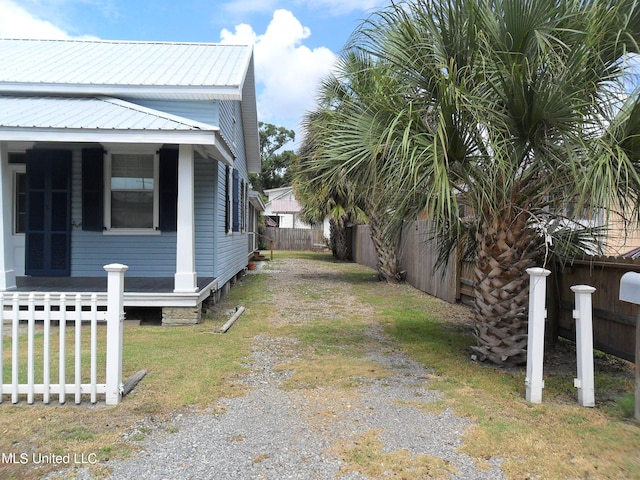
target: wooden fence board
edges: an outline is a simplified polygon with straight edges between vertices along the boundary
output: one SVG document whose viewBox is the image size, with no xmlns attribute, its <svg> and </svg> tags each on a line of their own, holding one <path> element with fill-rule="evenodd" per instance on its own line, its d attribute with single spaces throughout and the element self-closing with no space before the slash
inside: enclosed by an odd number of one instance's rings
<svg viewBox="0 0 640 480">
<path fill-rule="evenodd" d="M 398 255 L 401 267 L 406 273 L 406 281 L 416 288 L 451 303 L 455 303 L 458 297 L 457 276 L 457 263 L 453 256 L 445 269 L 434 270 L 437 257 L 434 243 L 430 241 L 429 222 L 422 220 L 409 223 L 403 230 Z M 353 243 L 354 261 L 374 269 L 377 267 L 377 257 L 370 233 L 370 227 L 366 225 L 353 226 Z"/>
<path fill-rule="evenodd" d="M 323 229 L 317 229 L 283 228 L 273 227 L 264 227 L 263 236 L 267 238 L 267 242 L 272 239 L 274 243 L 273 248 L 277 250 L 294 251 L 310 251 L 318 248 L 317 246 L 325 243 Z"/>
<path fill-rule="evenodd" d="M 549 320 L 555 322 L 559 337 L 575 340 L 575 320 L 572 315 L 574 304 L 574 295 L 569 287 L 582 284 L 597 288 L 592 297 L 594 344 L 595 348 L 631 361 L 635 361 L 635 352 L 636 306 L 619 300 L 619 289 L 621 276 L 628 271 L 640 271 L 640 263 L 636 261 L 628 261 L 618 258 L 592 258 L 594 259 L 575 261 L 572 265 L 562 268 L 556 267 L 557 290 L 555 297 L 555 303 L 550 310 L 555 313 Z"/>
</svg>

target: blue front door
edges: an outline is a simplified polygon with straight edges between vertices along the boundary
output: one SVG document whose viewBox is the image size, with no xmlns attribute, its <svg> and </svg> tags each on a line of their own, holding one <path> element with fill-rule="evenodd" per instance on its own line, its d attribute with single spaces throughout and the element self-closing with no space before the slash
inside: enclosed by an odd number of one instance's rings
<svg viewBox="0 0 640 480">
<path fill-rule="evenodd" d="M 26 169 L 26 211 L 26 244 L 25 275 L 41 275 L 70 276 L 70 244 L 71 222 L 70 212 L 71 196 L 71 152 L 62 150 L 41 150 L 31 150 L 27 152 Z"/>
</svg>

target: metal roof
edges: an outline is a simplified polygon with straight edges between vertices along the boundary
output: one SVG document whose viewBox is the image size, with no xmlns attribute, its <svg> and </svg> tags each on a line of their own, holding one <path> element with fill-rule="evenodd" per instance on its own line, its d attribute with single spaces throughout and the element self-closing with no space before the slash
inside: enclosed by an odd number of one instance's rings
<svg viewBox="0 0 640 480">
<path fill-rule="evenodd" d="M 206 100 L 210 99 L 241 100 L 243 87 L 252 56 L 252 47 L 220 44 L 67 40 L 22 40 L 0 39 L 0 57 L 2 61 L 0 72 L 0 91 L 11 92 L 63 93 L 70 90 L 77 94 L 101 94 L 123 97 L 135 87 L 134 95 L 139 98 L 165 98 L 188 100 Z"/>
<path fill-rule="evenodd" d="M 140 42 L 114 41 L 0 39 L 0 95 L 15 95 L 24 99 L 27 95 L 75 97 L 74 106 L 59 101 L 61 108 L 71 110 L 79 108 L 79 97 L 112 97 L 126 100 L 143 99 L 194 101 L 229 100 L 240 101 L 248 167 L 251 172 L 260 172 L 259 135 L 258 128 L 253 51 L 252 46 L 203 43 Z M 147 120 L 156 125 L 169 116 L 157 111 L 143 119 L 139 116 L 128 120 L 132 122 L 140 121 L 135 128 L 120 122 L 115 130 L 122 133 L 134 131 Z M 198 130 L 175 128 L 173 137 L 179 132 L 192 134 Z M 155 132 L 165 132 L 178 125 L 169 123 Z M 116 112 L 111 108 L 105 116 L 113 119 Z M 50 119 L 60 118 L 55 112 L 49 109 Z M 81 131 L 96 131 L 93 127 L 85 127 Z M 183 119 L 187 124 L 196 125 L 192 120 Z M 94 116 L 90 119 L 98 124 L 100 119 Z M 67 115 L 68 120 L 74 121 L 74 117 Z M 67 136 L 72 129 L 66 128 Z M 151 126 L 145 132 L 153 131 Z M 86 99 L 95 102 L 96 98 Z"/>
<path fill-rule="evenodd" d="M 91 130 L 119 130 L 204 131 L 214 132 L 220 128 L 144 107 L 121 100 L 110 98 L 81 97 L 79 98 L 69 97 L 0 96 L 0 128 L 41 128 Z"/>
<path fill-rule="evenodd" d="M 297 213 L 302 211 L 302 208 L 300 204 L 297 200 L 274 200 L 271 202 L 272 208 L 272 213 Z"/>
<path fill-rule="evenodd" d="M 163 144 L 167 143 L 192 145 L 204 156 L 219 159 L 233 166 L 233 158 L 228 153 L 217 127 L 137 105 L 121 100 L 112 98 L 12 96 L 0 96 L 0 137 L 5 141 L 42 141 L 126 143 L 135 144 Z"/>
</svg>

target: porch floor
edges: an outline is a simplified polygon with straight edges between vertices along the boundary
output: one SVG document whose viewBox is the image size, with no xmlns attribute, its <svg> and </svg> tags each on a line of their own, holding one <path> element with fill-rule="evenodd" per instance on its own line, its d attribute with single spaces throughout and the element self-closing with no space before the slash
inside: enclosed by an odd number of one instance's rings
<svg viewBox="0 0 640 480">
<path fill-rule="evenodd" d="M 18 292 L 31 291 L 56 292 L 106 292 L 107 286 L 107 277 L 51 277 L 43 276 L 34 277 L 26 276 L 16 278 L 17 288 L 10 290 Z M 124 285 L 125 293 L 137 293 L 168 294 L 173 293 L 174 281 L 172 277 L 125 277 Z M 215 282 L 215 277 L 197 277 L 197 284 L 199 291 L 207 289 Z"/>
</svg>

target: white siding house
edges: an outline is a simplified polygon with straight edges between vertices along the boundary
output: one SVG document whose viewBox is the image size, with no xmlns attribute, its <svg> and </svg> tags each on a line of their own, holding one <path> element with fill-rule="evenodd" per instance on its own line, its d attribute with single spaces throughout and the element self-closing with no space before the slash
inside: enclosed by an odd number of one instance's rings
<svg viewBox="0 0 640 480">
<path fill-rule="evenodd" d="M 283 187 L 265 190 L 264 192 L 267 196 L 267 200 L 263 214 L 271 220 L 271 225 L 281 228 L 298 228 L 305 229 L 318 228 L 319 226 L 313 226 L 300 220 L 300 215 L 302 207 L 296 198 L 292 186 L 287 187 Z M 329 239 L 330 235 L 329 221 L 325 219 L 322 226 L 324 237 Z"/>
<path fill-rule="evenodd" d="M 69 290 L 103 284 L 103 265 L 116 262 L 129 265 L 125 287 L 125 306 L 162 306 L 166 323 L 198 321 L 201 303 L 228 283 L 247 266 L 250 243 L 249 172 L 260 172 L 253 52 L 250 46 L 147 42 L 26 40 L 0 40 L 0 168 L 0 194 L 2 217 L 0 224 L 0 290 L 42 289 Z"/>
</svg>

